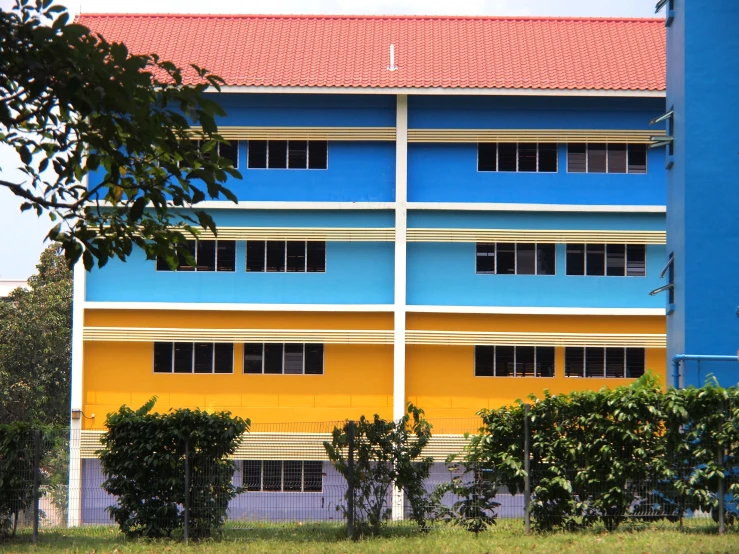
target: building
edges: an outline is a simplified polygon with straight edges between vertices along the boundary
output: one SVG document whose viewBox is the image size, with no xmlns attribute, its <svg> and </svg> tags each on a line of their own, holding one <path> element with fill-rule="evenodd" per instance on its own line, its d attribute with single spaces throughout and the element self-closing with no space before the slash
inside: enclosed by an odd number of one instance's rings
<svg viewBox="0 0 739 554">
<path fill-rule="evenodd" d="M 671 141 L 667 145 L 667 220 L 669 263 L 666 269 L 668 360 L 682 354 L 736 357 L 739 346 L 739 282 L 735 276 L 739 268 L 739 258 L 732 253 L 739 251 L 739 219 L 736 212 L 739 196 L 736 176 L 739 172 L 739 156 L 734 131 L 739 121 L 739 114 L 731 94 L 725 93 L 739 85 L 739 38 L 732 27 L 733 16 L 739 16 L 739 4 L 728 0 L 716 2 L 676 1 L 663 1 L 667 19 L 667 111 L 665 116 Z M 701 386 L 711 373 L 725 386 L 736 385 L 739 380 L 738 364 L 705 361 L 685 361 L 681 368 L 680 384 Z"/>
<path fill-rule="evenodd" d="M 648 148 L 650 137 L 661 133 L 648 122 L 665 111 L 664 21 L 652 20 L 276 16 L 84 15 L 78 21 L 136 52 L 153 52 L 182 66 L 197 62 L 225 79 L 221 133 L 233 143 L 227 151 L 245 178 L 228 183 L 241 201 L 207 203 L 219 228 L 219 241 L 201 241 L 196 266 L 170 271 L 140 254 L 75 277 L 72 425 L 84 431 L 72 454 L 73 474 L 91 484 L 100 475 L 87 440 L 121 404 L 139 406 L 156 393 L 160 409 L 194 407 L 230 410 L 259 424 L 284 424 L 283 430 L 301 431 L 300 422 L 337 421 L 376 413 L 386 418 L 400 418 L 408 401 L 424 408 L 438 435 L 460 433 L 459 420 L 528 395 L 625 385 L 648 369 L 665 379 L 665 303 L 648 293 L 662 284 L 659 274 L 665 263 L 665 151 Z M 84 520 L 84 498 L 72 488 L 71 524 Z"/>
</svg>

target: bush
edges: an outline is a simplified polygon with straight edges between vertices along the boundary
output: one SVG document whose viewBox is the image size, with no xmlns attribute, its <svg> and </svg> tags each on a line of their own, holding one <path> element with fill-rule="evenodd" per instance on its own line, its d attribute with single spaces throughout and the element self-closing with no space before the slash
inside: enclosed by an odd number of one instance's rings
<svg viewBox="0 0 739 554">
<path fill-rule="evenodd" d="M 381 526 L 391 515 L 391 510 L 387 505 L 388 495 L 393 484 L 404 492 L 411 505 L 411 518 L 423 527 L 432 508 L 423 483 L 428 476 L 432 461 L 431 457 L 421 457 L 423 451 L 431 437 L 431 426 L 423 417 L 423 411 L 409 404 L 407 414 L 397 422 L 384 420 L 376 414 L 371 421 L 362 416 L 358 422 L 351 422 L 354 426 L 354 473 L 351 483 L 348 472 L 349 421 L 342 427 L 333 429 L 332 442 L 323 443 L 327 453 L 337 470 L 347 480 L 347 501 L 354 490 L 355 517 L 354 522 L 354 538 L 367 534 L 378 534 Z M 339 506 L 336 510 L 342 510 L 346 516 L 346 506 Z"/>
<path fill-rule="evenodd" d="M 678 520 L 688 510 L 716 510 L 718 484 L 727 468 L 736 467 L 739 444 L 739 390 L 710 386 L 663 392 L 655 378 L 648 373 L 631 386 L 595 392 L 573 392 L 567 395 L 553 396 L 546 392 L 544 399 L 531 398 L 530 417 L 530 479 L 532 491 L 531 511 L 536 528 L 543 530 L 588 526 L 600 521 L 607 529 L 614 529 L 626 518 Z M 493 482 L 507 486 L 512 494 L 523 490 L 525 474 L 523 463 L 524 441 L 524 405 L 520 400 L 516 405 L 478 412 L 484 421 L 480 432 L 471 439 L 464 464 L 489 470 Z M 727 493 L 739 493 L 735 482 L 728 488 Z"/>
<path fill-rule="evenodd" d="M 166 414 L 149 414 L 156 401 L 156 396 L 136 412 L 124 405 L 118 412 L 109 414 L 106 421 L 107 431 L 101 440 L 105 448 L 98 452 L 106 479 L 102 487 L 109 493 L 117 497 L 117 504 L 108 508 L 123 533 L 130 537 L 142 536 L 154 538 L 171 536 L 173 532 L 183 527 L 185 499 L 185 451 L 188 444 L 191 480 L 187 492 L 189 503 L 189 536 L 197 539 L 211 536 L 223 526 L 229 502 L 240 490 L 231 485 L 235 467 L 228 458 L 237 448 L 242 434 L 250 429 L 250 422 L 225 412 L 210 413 L 199 410 L 179 409 Z"/>
</svg>

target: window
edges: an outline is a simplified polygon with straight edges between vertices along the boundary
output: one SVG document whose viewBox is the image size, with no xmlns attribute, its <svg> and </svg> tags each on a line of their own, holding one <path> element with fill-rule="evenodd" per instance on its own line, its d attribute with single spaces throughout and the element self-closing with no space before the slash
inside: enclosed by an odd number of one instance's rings
<svg viewBox="0 0 739 554">
<path fill-rule="evenodd" d="M 556 274 L 555 259 L 555 244 L 502 243 L 476 243 L 476 274 L 508 274 L 531 275 L 552 275 Z"/>
<path fill-rule="evenodd" d="M 195 241 L 187 241 L 187 249 L 195 260 L 195 265 L 191 265 L 183 254 L 179 255 L 179 264 L 176 271 L 205 271 L 234 272 L 236 256 L 235 251 L 235 241 L 221 241 L 207 240 Z M 157 258 L 157 262 L 156 267 L 157 271 L 170 271 L 170 267 L 163 258 Z"/>
<path fill-rule="evenodd" d="M 512 346 L 475 346 L 475 376 L 500 377 L 554 377 L 554 369 L 555 351 L 554 347 Z"/>
<path fill-rule="evenodd" d="M 321 461 L 285 461 L 277 460 L 273 461 L 247 460 L 243 462 L 243 486 L 247 491 L 300 492 L 323 492 L 323 470 Z"/>
<path fill-rule="evenodd" d="M 328 149 L 326 141 L 285 140 L 249 140 L 248 145 L 248 158 L 247 167 L 251 169 L 255 168 L 308 169 L 327 169 L 327 157 Z"/>
<path fill-rule="evenodd" d="M 622 276 L 633 277 L 646 275 L 646 245 L 634 244 L 623 245 L 619 244 L 567 244 L 566 249 L 566 275 L 608 276 Z"/>
<path fill-rule="evenodd" d="M 645 348 L 634 348 L 612 347 L 607 348 L 591 347 L 565 347 L 565 376 L 570 377 L 615 378 L 637 378 L 643 375 L 645 370 Z"/>
<path fill-rule="evenodd" d="M 291 343 L 283 344 L 263 343 L 246 343 L 244 347 L 244 374 L 265 374 L 322 375 L 324 371 L 324 349 L 323 344 L 313 344 Z"/>
<path fill-rule="evenodd" d="M 239 140 L 232 140 L 227 143 L 216 143 L 215 150 L 218 155 L 231 161 L 234 168 L 238 168 L 238 164 L 239 158 L 238 154 L 239 148 Z M 201 141 L 199 140 L 193 140 L 192 142 L 195 148 L 200 149 Z"/>
<path fill-rule="evenodd" d="M 233 373 L 233 361 L 234 353 L 233 344 L 224 343 L 156 342 L 154 346 L 154 372 L 159 373 Z"/>
<path fill-rule="evenodd" d="M 573 173 L 624 173 L 643 174 L 647 172 L 647 144 L 608 144 L 602 143 L 600 144 L 568 144 L 567 158 L 568 172 Z"/>
<path fill-rule="evenodd" d="M 324 241 L 247 241 L 246 248 L 246 272 L 326 272 L 326 249 Z"/>
<path fill-rule="evenodd" d="M 557 144 L 541 143 L 478 143 L 478 171 L 519 172 L 557 172 Z"/>
</svg>

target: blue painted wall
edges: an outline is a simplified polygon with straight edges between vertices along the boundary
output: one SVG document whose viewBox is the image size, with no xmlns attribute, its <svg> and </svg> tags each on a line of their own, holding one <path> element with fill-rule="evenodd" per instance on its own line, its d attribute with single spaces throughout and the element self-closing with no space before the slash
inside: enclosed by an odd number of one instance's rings
<svg viewBox="0 0 739 554">
<path fill-rule="evenodd" d="M 599 174 L 567 173 L 566 145 L 559 145 L 558 173 L 477 172 L 477 144 L 411 143 L 408 150 L 408 189 L 409 201 L 422 202 L 476 202 L 608 205 L 665 205 L 664 154 L 661 150 L 648 151 L 647 174 Z"/>
<path fill-rule="evenodd" d="M 392 243 L 358 242 L 328 242 L 325 273 L 245 273 L 245 242 L 240 240 L 237 244 L 236 272 L 158 272 L 154 261 L 147 260 L 141 251 L 136 250 L 127 262 L 112 261 L 102 269 L 95 269 L 87 275 L 86 296 L 87 301 L 292 303 L 384 304 L 393 302 L 394 250 Z M 260 210 L 216 210 L 211 212 L 217 225 L 223 226 L 326 227 L 394 227 L 394 213 L 387 211 L 283 211 Z"/>
<path fill-rule="evenodd" d="M 649 292 L 658 286 L 660 282 L 658 275 L 664 264 L 664 245 L 647 246 L 647 277 L 622 277 L 566 276 L 565 271 L 565 245 L 556 245 L 556 275 L 479 275 L 475 273 L 476 244 L 472 243 L 413 243 L 408 245 L 408 303 L 416 305 L 454 305 L 550 307 L 659 308 L 663 307 L 662 299 L 649 296 Z"/>
<path fill-rule="evenodd" d="M 736 312 L 739 304 L 739 218 L 736 213 L 739 202 L 739 158 L 736 138 L 739 118 L 735 92 L 739 87 L 739 35 L 736 31 L 736 22 L 739 17 L 739 3 L 732 0 L 719 0 L 712 2 L 675 2 L 675 18 L 667 30 L 668 50 L 668 106 L 675 106 L 675 147 L 674 166 L 668 172 L 668 252 L 675 251 L 675 310 L 668 318 L 668 359 L 677 353 L 736 355 L 739 344 L 739 319 Z M 685 365 L 686 384 L 702 385 L 708 373 L 713 373 L 724 386 L 739 383 L 739 363 L 710 364 L 693 362 Z"/>
</svg>

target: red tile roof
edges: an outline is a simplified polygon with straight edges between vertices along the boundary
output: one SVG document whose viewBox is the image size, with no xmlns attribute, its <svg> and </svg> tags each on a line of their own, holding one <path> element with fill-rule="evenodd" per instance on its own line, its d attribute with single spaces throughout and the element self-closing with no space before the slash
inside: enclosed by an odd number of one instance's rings
<svg viewBox="0 0 739 554">
<path fill-rule="evenodd" d="M 83 14 L 76 19 L 110 41 L 123 41 L 133 53 L 156 53 L 182 67 L 193 63 L 208 69 L 233 86 L 426 88 L 618 90 L 623 91 L 665 91 L 665 32 L 663 19 L 634 19 L 344 16 L 184 15 Z M 394 44 L 397 71 L 389 71 L 389 44 Z"/>
</svg>

